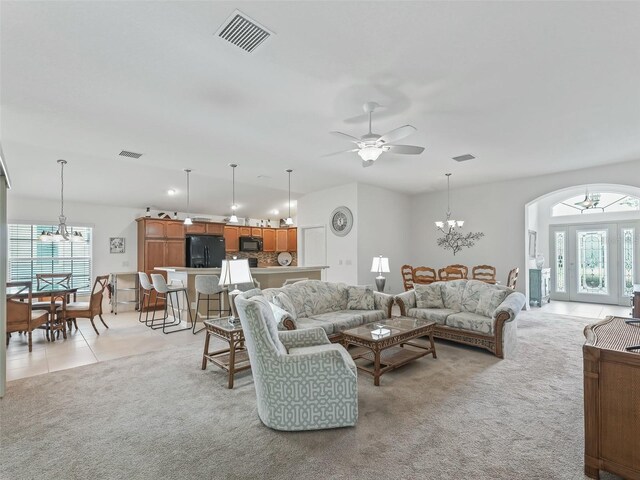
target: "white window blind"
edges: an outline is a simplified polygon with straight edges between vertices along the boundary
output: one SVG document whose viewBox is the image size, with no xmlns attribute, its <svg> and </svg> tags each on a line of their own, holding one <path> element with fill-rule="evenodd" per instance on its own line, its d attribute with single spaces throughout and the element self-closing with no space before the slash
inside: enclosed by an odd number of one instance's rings
<svg viewBox="0 0 640 480">
<path fill-rule="evenodd" d="M 91 290 L 92 246 L 92 227 L 68 227 L 71 233 L 78 230 L 83 236 L 86 242 L 45 242 L 38 240 L 42 231 L 55 232 L 58 226 L 46 225 L 9 224 L 9 236 L 8 277 L 9 281 L 32 281 L 35 288 L 35 274 L 44 273 L 72 273 L 72 286 L 78 288 L 78 293 L 87 293 Z"/>
</svg>

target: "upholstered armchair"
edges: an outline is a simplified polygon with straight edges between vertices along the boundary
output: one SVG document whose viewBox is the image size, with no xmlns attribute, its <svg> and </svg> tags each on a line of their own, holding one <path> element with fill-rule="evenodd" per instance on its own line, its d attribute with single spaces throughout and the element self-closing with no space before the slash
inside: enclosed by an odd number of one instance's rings
<svg viewBox="0 0 640 480">
<path fill-rule="evenodd" d="M 251 365 L 257 399 L 258 416 L 265 425 L 276 430 L 294 431 L 324 429 L 356 425 L 358 413 L 356 365 L 342 345 L 331 344 L 322 328 L 287 331 L 278 331 L 277 323 L 267 299 L 260 294 L 250 298 L 236 297 L 236 306 L 242 325 Z"/>
</svg>

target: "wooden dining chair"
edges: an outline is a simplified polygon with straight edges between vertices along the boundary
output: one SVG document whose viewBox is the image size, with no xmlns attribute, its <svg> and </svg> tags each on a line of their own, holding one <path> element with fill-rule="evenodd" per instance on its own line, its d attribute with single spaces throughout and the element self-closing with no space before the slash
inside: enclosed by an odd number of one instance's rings
<svg viewBox="0 0 640 480">
<path fill-rule="evenodd" d="M 66 288 L 71 288 L 72 274 L 70 273 L 61 273 L 59 274 L 36 274 L 36 290 L 40 290 L 48 286 L 60 286 Z M 47 310 L 50 314 L 54 314 L 58 307 L 62 306 L 62 301 L 58 300 L 53 304 L 48 300 L 46 301 L 41 301 L 33 302 L 32 308 L 35 310 Z M 75 299 L 75 293 L 74 295 L 74 301 Z"/>
<path fill-rule="evenodd" d="M 464 265 L 460 264 L 451 264 L 444 268 L 451 268 L 456 269 L 461 271 L 463 276 L 462 278 L 464 279 L 468 279 L 468 267 Z"/>
<path fill-rule="evenodd" d="M 76 330 L 78 329 L 76 319 L 79 318 L 88 318 L 91 322 L 93 328 L 97 335 L 99 334 L 94 322 L 94 317 L 98 316 L 105 327 L 109 329 L 102 316 L 102 309 L 103 295 L 108 283 L 109 275 L 97 276 L 93 286 L 89 302 L 71 302 L 66 305 L 63 314 L 65 320 L 73 320 Z"/>
<path fill-rule="evenodd" d="M 428 267 L 421 266 L 413 269 L 413 283 L 418 284 L 429 284 L 437 281 L 437 277 L 435 269 Z"/>
<path fill-rule="evenodd" d="M 9 345 L 10 334 L 16 332 L 26 332 L 28 336 L 28 342 L 29 352 L 32 352 L 32 331 L 39 326 L 46 324 L 49 316 L 48 312 L 43 310 L 32 310 L 32 286 L 31 282 L 7 282 L 6 288 L 16 288 L 17 291 L 7 294 L 6 307 L 6 328 L 7 336 L 6 341 Z M 23 297 L 18 301 L 18 296 Z M 23 298 L 26 292 L 26 299 Z"/>
<path fill-rule="evenodd" d="M 413 266 L 405 264 L 401 268 L 401 274 L 403 282 L 404 290 L 407 291 L 413 289 Z"/>
<path fill-rule="evenodd" d="M 514 268 L 514 269 L 510 270 L 508 275 L 507 282 L 507 287 L 513 289 L 515 289 L 517 280 L 518 279 L 519 269 L 518 267 Z"/>
<path fill-rule="evenodd" d="M 479 280 L 487 283 L 494 284 L 496 283 L 496 268 L 492 266 L 488 265 L 477 265 L 472 268 L 472 279 Z"/>
<path fill-rule="evenodd" d="M 462 279 L 466 278 L 462 270 L 448 266 L 438 270 L 438 276 L 439 280 L 444 281 L 448 281 Z"/>
</svg>

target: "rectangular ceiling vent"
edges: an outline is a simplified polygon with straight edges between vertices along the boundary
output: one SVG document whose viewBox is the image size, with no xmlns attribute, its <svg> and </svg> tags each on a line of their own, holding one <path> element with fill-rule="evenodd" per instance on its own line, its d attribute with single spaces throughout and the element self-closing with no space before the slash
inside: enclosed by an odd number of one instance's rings
<svg viewBox="0 0 640 480">
<path fill-rule="evenodd" d="M 218 30 L 216 34 L 222 38 L 237 46 L 248 53 L 252 53 L 257 47 L 265 42 L 273 33 L 258 23 L 241 12 L 236 10 L 222 26 Z"/>
<path fill-rule="evenodd" d="M 141 153 L 137 153 L 124 150 L 119 153 L 120 157 L 121 156 L 133 158 L 137 159 L 141 157 L 142 155 Z"/>
<path fill-rule="evenodd" d="M 463 162 L 471 160 L 477 158 L 470 154 L 464 154 L 466 155 L 462 155 L 454 157 L 452 159 L 458 162 Z"/>
</svg>

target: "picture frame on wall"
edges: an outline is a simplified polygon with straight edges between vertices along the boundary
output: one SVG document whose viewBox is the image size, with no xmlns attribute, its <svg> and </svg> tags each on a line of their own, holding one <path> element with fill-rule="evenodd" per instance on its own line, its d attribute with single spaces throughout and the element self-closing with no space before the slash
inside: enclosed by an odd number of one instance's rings
<svg viewBox="0 0 640 480">
<path fill-rule="evenodd" d="M 530 259 L 535 259 L 536 257 L 537 245 L 537 232 L 532 230 L 528 230 L 529 238 L 529 246 L 528 255 Z"/>
<path fill-rule="evenodd" d="M 121 254 L 125 253 L 125 238 L 123 237 L 110 237 L 110 253 L 113 254 Z"/>
</svg>

